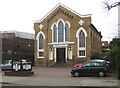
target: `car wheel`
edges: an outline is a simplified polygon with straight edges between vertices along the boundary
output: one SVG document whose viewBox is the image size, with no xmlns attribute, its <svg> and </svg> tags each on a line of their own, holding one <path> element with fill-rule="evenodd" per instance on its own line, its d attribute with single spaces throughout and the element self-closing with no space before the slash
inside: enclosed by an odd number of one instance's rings
<svg viewBox="0 0 120 88">
<path fill-rule="evenodd" d="M 99 77 L 104 77 L 105 75 L 106 74 L 102 71 L 101 70 L 98 74 Z"/>
<path fill-rule="evenodd" d="M 77 72 L 75 72 L 74 75 L 75 77 L 79 77 L 81 75 Z"/>
</svg>

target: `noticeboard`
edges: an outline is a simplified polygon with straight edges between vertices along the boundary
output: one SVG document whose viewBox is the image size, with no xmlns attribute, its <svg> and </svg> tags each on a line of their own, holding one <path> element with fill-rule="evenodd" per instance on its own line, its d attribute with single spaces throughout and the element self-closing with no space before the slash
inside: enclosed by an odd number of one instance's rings
<svg viewBox="0 0 120 88">
<path fill-rule="evenodd" d="M 24 64 L 26 65 L 22 65 L 22 69 L 25 70 L 31 70 L 32 68 L 31 64 Z"/>
<path fill-rule="evenodd" d="M 15 71 L 20 71 L 21 69 L 21 61 L 14 61 L 13 59 L 12 64 L 12 69 Z"/>
</svg>

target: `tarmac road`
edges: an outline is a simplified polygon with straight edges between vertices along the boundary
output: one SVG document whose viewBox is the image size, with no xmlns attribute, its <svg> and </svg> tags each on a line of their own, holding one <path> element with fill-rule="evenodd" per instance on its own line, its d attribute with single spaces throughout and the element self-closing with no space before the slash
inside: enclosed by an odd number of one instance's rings
<svg viewBox="0 0 120 88">
<path fill-rule="evenodd" d="M 67 88 L 67 87 L 71 88 L 69 87 L 89 88 L 87 87 L 96 88 L 118 88 L 118 81 L 115 77 L 111 76 L 103 77 L 71 77 L 70 72 L 71 68 L 59 67 L 34 67 L 33 70 L 35 74 L 35 75 L 27 77 L 23 77 L 11 76 L 4 76 L 4 73 L 2 77 L 3 86 L 12 86 L 12 88 L 14 88 L 14 86 L 27 86 L 25 87 L 30 86 L 28 87 L 32 86 L 39 87 L 39 88 L 44 86 L 45 87 L 49 87 L 53 88 L 53 87 L 55 88 L 60 87 L 64 88 L 63 87 Z"/>
</svg>

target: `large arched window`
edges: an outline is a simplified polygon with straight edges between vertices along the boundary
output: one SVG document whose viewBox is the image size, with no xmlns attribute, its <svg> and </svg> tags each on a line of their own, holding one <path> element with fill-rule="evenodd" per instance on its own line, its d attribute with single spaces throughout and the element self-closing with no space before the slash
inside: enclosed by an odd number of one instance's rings
<svg viewBox="0 0 120 88">
<path fill-rule="evenodd" d="M 60 21 L 58 25 L 58 42 L 63 42 L 64 40 L 64 26 L 62 21 Z"/>
<path fill-rule="evenodd" d="M 52 42 L 58 42 L 56 43 L 61 42 L 67 42 L 65 41 L 69 42 L 70 40 L 70 23 L 67 21 L 62 20 L 64 19 L 59 19 L 58 21 L 53 23 L 51 27 L 52 31 Z"/>
<path fill-rule="evenodd" d="M 65 41 L 69 41 L 69 26 L 67 22 L 65 25 Z"/>
<path fill-rule="evenodd" d="M 54 23 L 53 30 L 53 41 L 56 42 L 57 42 L 57 28 L 55 24 Z"/>
<path fill-rule="evenodd" d="M 87 33 L 84 28 L 81 27 L 77 32 L 76 34 L 78 45 L 78 57 L 82 57 L 80 58 L 86 57 L 86 41 Z"/>
</svg>

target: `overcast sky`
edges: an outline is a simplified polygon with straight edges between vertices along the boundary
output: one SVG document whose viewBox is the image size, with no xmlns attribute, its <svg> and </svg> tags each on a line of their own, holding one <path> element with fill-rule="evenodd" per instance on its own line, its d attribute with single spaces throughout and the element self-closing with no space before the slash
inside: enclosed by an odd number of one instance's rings
<svg viewBox="0 0 120 88">
<path fill-rule="evenodd" d="M 42 19 L 46 14 L 50 11 L 59 3 L 61 3 L 75 11 L 81 14 L 82 15 L 88 14 L 92 14 L 92 23 L 98 30 L 99 32 L 100 30 L 103 36 L 102 40 L 110 41 L 114 37 L 118 35 L 118 8 L 116 7 L 112 9 L 108 12 L 106 8 L 105 10 L 105 4 L 104 6 L 103 2 L 108 1 L 109 3 L 110 4 L 118 0 L 0 0 L 0 31 L 3 31 L 14 30 L 23 32 L 34 33 L 34 28 L 33 30 L 34 22 L 34 21 Z"/>
</svg>

